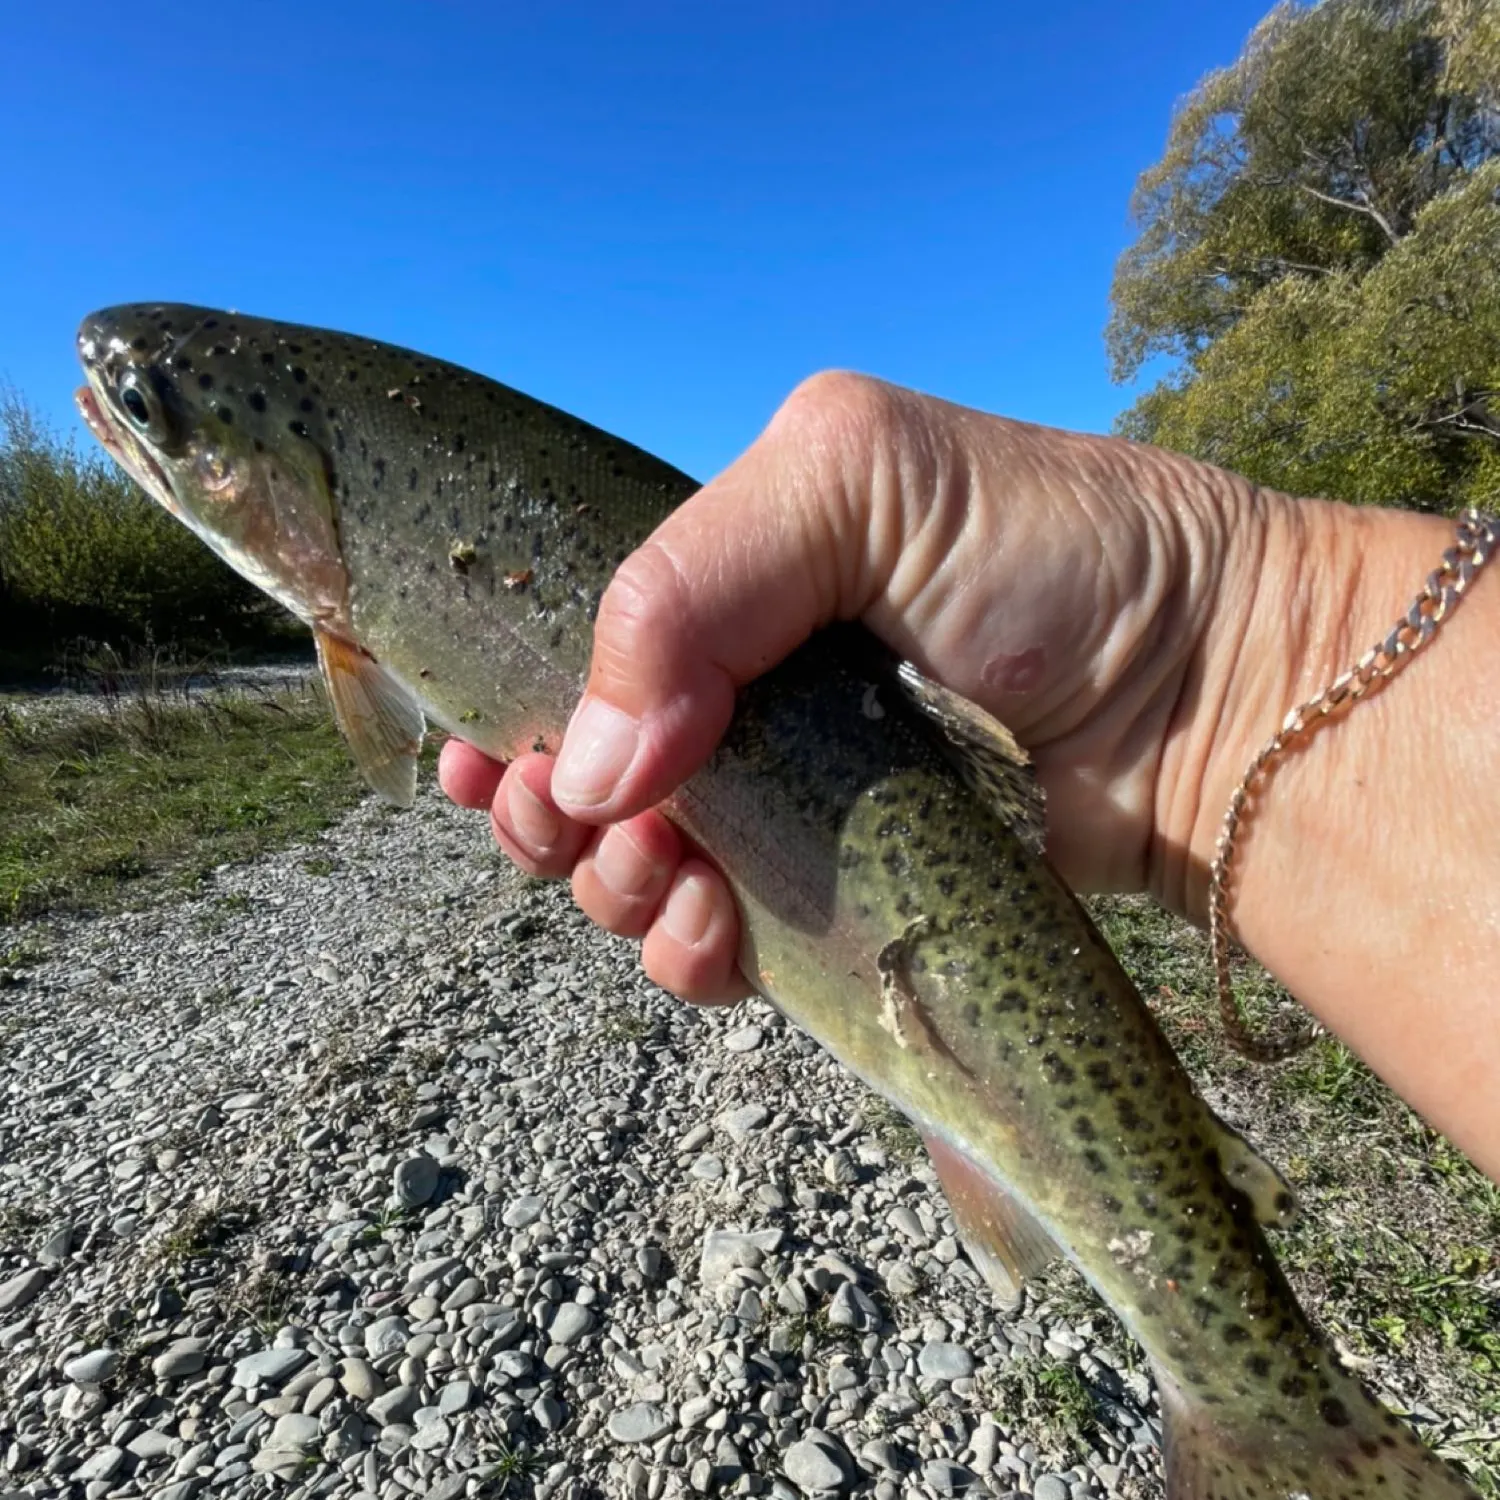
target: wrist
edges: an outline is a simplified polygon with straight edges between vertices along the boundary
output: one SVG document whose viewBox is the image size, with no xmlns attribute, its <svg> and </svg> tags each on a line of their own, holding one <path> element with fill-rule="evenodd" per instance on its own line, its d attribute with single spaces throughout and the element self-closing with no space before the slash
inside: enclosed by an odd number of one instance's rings
<svg viewBox="0 0 1500 1500">
<path fill-rule="evenodd" d="M 1231 880 L 1230 929 L 1257 958 L 1412 1104 L 1492 1170 L 1500 1124 L 1494 1079 L 1500 1072 L 1500 1003 L 1492 957 L 1500 937 L 1500 828 L 1473 810 L 1500 767 L 1500 681 L 1487 648 L 1500 630 L 1500 579 L 1481 576 L 1417 658 L 1385 684 L 1293 744 L 1260 788 L 1239 835 Z M 1225 576 L 1219 609 L 1205 638 L 1201 681 L 1219 684 L 1196 734 L 1200 792 L 1185 859 L 1184 905 L 1199 917 L 1225 806 L 1250 762 L 1292 708 L 1317 697 L 1398 621 L 1453 538 L 1453 525 L 1440 517 L 1259 496 L 1260 558 L 1255 578 Z M 1247 564 L 1235 556 L 1227 566 L 1242 576 Z"/>
</svg>

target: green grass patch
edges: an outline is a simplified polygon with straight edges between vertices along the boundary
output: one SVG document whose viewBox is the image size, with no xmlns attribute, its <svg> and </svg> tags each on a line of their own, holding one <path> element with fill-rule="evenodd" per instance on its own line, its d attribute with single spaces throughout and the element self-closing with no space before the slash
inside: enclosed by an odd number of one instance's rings
<svg viewBox="0 0 1500 1500">
<path fill-rule="evenodd" d="M 13 704 L 0 705 L 0 923 L 68 910 L 113 908 L 159 889 L 171 880 L 192 883 L 214 867 L 314 836 L 362 796 L 363 786 L 339 738 L 321 691 L 310 689 L 263 696 L 219 695 L 188 701 L 148 692 L 112 701 L 107 711 L 23 712 Z"/>
</svg>

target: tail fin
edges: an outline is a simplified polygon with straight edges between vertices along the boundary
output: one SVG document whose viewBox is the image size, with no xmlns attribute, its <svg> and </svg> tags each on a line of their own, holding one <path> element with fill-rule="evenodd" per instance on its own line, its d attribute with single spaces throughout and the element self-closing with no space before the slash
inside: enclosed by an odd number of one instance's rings
<svg viewBox="0 0 1500 1500">
<path fill-rule="evenodd" d="M 1163 1412 L 1163 1444 L 1167 1500 L 1479 1500 L 1478 1493 L 1457 1470 L 1424 1446 L 1405 1423 L 1370 1398 L 1356 1382 L 1338 1370 L 1338 1394 L 1306 1409 L 1300 1401 L 1275 1414 L 1284 1425 L 1249 1414 L 1194 1403 L 1171 1379 L 1157 1372 Z"/>
</svg>

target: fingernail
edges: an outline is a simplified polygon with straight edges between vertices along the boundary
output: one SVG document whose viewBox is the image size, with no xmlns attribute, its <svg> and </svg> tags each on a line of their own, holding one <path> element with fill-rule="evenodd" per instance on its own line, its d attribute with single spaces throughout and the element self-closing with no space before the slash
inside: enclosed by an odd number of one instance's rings
<svg viewBox="0 0 1500 1500">
<path fill-rule="evenodd" d="M 607 830 L 592 858 L 594 870 L 601 883 L 618 896 L 630 899 L 639 896 L 651 883 L 656 870 L 640 846 L 621 826 Z"/>
<path fill-rule="evenodd" d="M 687 947 L 695 946 L 705 936 L 712 916 L 713 906 L 709 883 L 706 877 L 694 874 L 689 876 L 677 885 L 669 897 L 661 917 L 664 928 L 670 937 Z"/>
<path fill-rule="evenodd" d="M 609 800 L 634 759 L 639 741 L 639 725 L 635 720 L 601 700 L 589 698 L 584 701 L 570 723 L 553 772 L 552 791 L 555 800 L 583 809 L 595 808 Z"/>
<path fill-rule="evenodd" d="M 557 843 L 562 833 L 562 820 L 536 796 L 517 776 L 509 786 L 507 799 L 511 823 L 516 834 L 533 852 L 544 853 Z"/>
</svg>

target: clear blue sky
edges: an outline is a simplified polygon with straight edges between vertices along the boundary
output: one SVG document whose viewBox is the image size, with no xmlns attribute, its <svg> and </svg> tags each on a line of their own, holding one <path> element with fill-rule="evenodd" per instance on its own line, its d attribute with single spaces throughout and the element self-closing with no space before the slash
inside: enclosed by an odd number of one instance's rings
<svg viewBox="0 0 1500 1500">
<path fill-rule="evenodd" d="M 465 363 L 602 424 L 706 478 L 743 448 L 796 380 L 823 366 L 855 367 L 976 406 L 1059 425 L 1104 431 L 1130 396 L 1110 384 L 1102 341 L 1112 263 L 1131 235 L 1126 206 L 1136 175 L 1160 155 L 1173 103 L 1209 69 L 1232 60 L 1270 0 L 1055 0 L 1051 3 L 644 4 L 628 0 L 363 3 L 52 3 L 11 5 L 0 63 L 0 131 L 6 185 L 0 219 L 0 373 L 50 419 L 71 426 L 72 333 L 81 314 L 104 303 L 148 299 L 193 301 L 364 332 Z"/>
</svg>

